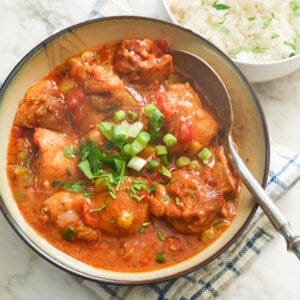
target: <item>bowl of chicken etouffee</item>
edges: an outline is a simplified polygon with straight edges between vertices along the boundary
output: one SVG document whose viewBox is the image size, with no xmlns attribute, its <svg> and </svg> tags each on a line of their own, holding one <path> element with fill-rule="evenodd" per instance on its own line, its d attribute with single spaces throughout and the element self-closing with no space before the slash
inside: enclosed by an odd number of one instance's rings
<svg viewBox="0 0 300 300">
<path fill-rule="evenodd" d="M 45 40 L 25 56 L 9 75 L 2 88 L 0 118 L 1 134 L 1 209 L 10 224 L 27 244 L 48 261 L 65 270 L 86 278 L 102 282 L 125 284 L 140 284 L 157 282 L 173 278 L 202 267 L 225 251 L 241 234 L 253 216 L 257 206 L 241 182 L 230 161 L 228 152 L 221 137 L 222 125 L 210 100 L 213 94 L 208 86 L 195 86 L 193 79 L 186 76 L 177 69 L 172 56 L 172 50 L 188 51 L 206 61 L 218 74 L 225 84 L 232 101 L 234 117 L 233 137 L 241 156 L 257 179 L 264 185 L 268 168 L 269 148 L 268 135 L 263 114 L 255 96 L 245 78 L 224 54 L 203 38 L 183 28 L 157 20 L 137 17 L 115 17 L 89 21 L 67 28 Z"/>
</svg>

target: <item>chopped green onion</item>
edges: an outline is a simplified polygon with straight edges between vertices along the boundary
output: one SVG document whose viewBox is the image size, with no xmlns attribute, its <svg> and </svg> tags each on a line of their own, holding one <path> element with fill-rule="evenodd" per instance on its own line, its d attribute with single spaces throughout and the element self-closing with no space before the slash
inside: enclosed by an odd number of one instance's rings
<svg viewBox="0 0 300 300">
<path fill-rule="evenodd" d="M 168 147 L 172 147 L 172 146 L 176 145 L 177 141 L 176 137 L 173 135 L 169 133 L 167 133 L 163 138 L 163 140 L 164 144 Z"/>
<path fill-rule="evenodd" d="M 153 171 L 158 167 L 159 163 L 155 160 L 151 160 L 147 163 L 146 167 L 148 170 Z"/>
<path fill-rule="evenodd" d="M 143 128 L 143 123 L 141 122 L 136 122 L 134 123 L 129 125 L 128 128 L 128 133 L 129 137 L 134 138 L 136 138 L 139 133 L 140 133 Z"/>
<path fill-rule="evenodd" d="M 133 156 L 129 161 L 127 165 L 127 167 L 132 169 L 136 171 L 136 172 L 140 172 L 147 163 L 148 162 L 144 159 L 137 156 Z"/>
<path fill-rule="evenodd" d="M 203 148 L 198 154 L 198 158 L 205 164 L 207 164 L 209 160 L 212 155 L 212 152 L 207 148 Z"/>
<path fill-rule="evenodd" d="M 175 200 L 175 204 L 178 205 L 180 204 L 180 200 L 177 196 L 174 200 Z"/>
<path fill-rule="evenodd" d="M 164 253 L 160 252 L 158 253 L 157 253 L 155 258 L 156 262 L 160 263 L 162 263 L 160 264 L 165 263 L 166 259 L 166 255 Z"/>
<path fill-rule="evenodd" d="M 151 225 L 151 222 L 147 221 L 149 222 L 143 222 L 139 228 L 139 232 L 143 234 L 145 231 L 145 229 Z"/>
<path fill-rule="evenodd" d="M 68 146 L 65 146 L 63 149 L 64 156 L 68 158 L 75 158 L 76 156 L 75 150 L 72 148 Z"/>
<path fill-rule="evenodd" d="M 162 197 L 163 201 L 167 202 L 168 201 L 170 200 L 170 196 L 168 194 L 164 194 Z"/>
<path fill-rule="evenodd" d="M 176 165 L 179 167 L 185 167 L 190 165 L 191 161 L 189 157 L 185 156 L 181 156 L 177 158 L 176 161 Z"/>
<path fill-rule="evenodd" d="M 159 171 L 161 174 L 165 176 L 170 178 L 171 176 L 171 172 L 164 166 L 163 165 Z"/>
<path fill-rule="evenodd" d="M 111 202 L 107 201 L 106 202 L 102 204 L 99 208 L 95 208 L 89 211 L 91 212 L 88 213 L 92 214 L 104 211 L 106 210 L 110 203 Z"/>
<path fill-rule="evenodd" d="M 127 114 L 126 119 L 130 122 L 132 122 L 138 119 L 139 116 L 138 113 L 132 111 L 128 111 Z"/>
<path fill-rule="evenodd" d="M 269 26 L 274 18 L 275 18 L 275 14 L 272 12 L 271 16 L 264 22 L 262 28 L 265 29 L 268 27 L 269 27 Z"/>
<path fill-rule="evenodd" d="M 230 9 L 230 6 L 223 4 L 217 2 L 219 1 L 215 1 L 212 6 L 214 8 L 217 10 L 225 10 Z"/>
<path fill-rule="evenodd" d="M 77 232 L 76 231 L 72 226 L 69 226 L 63 233 L 63 237 L 65 240 L 70 241 L 75 237 Z"/>
<path fill-rule="evenodd" d="M 164 116 L 160 110 L 154 105 L 153 104 L 149 104 L 145 106 L 144 111 L 145 116 L 150 120 L 150 123 L 154 130 L 157 132 L 159 131 L 162 125 L 164 120 Z"/>
<path fill-rule="evenodd" d="M 113 219 L 112 219 L 108 222 L 111 224 L 115 224 L 117 222 Z"/>
<path fill-rule="evenodd" d="M 156 148 L 156 151 L 157 155 L 164 155 L 168 154 L 168 152 L 166 146 L 160 145 L 158 145 L 154 148 Z"/>
<path fill-rule="evenodd" d="M 255 17 L 248 17 L 247 20 L 249 21 L 253 21 L 257 18 Z"/>
<path fill-rule="evenodd" d="M 164 235 L 159 228 L 157 228 L 156 233 L 158 237 L 161 241 L 164 241 L 165 240 L 165 236 Z"/>
<path fill-rule="evenodd" d="M 113 116 L 113 120 L 116 122 L 120 122 L 124 120 L 125 120 L 126 116 L 126 112 L 123 110 L 118 110 L 120 111 L 116 111 Z"/>
<path fill-rule="evenodd" d="M 198 161 L 196 160 L 192 160 L 189 166 L 189 169 L 192 170 L 196 171 L 200 169 L 200 165 Z"/>
<path fill-rule="evenodd" d="M 145 131 L 142 131 L 137 135 L 136 140 L 142 144 L 144 146 L 145 146 L 149 143 L 150 139 L 150 135 L 149 133 Z"/>
<path fill-rule="evenodd" d="M 159 155 L 159 158 L 161 162 L 164 166 L 167 166 L 169 161 L 168 159 L 168 155 Z"/>
<path fill-rule="evenodd" d="M 113 139 L 113 126 L 108 122 L 101 122 L 98 126 L 99 129 L 106 139 L 110 141 Z"/>
<path fill-rule="evenodd" d="M 113 127 L 113 140 L 116 141 L 121 141 L 119 140 L 125 141 L 128 137 L 128 126 L 124 125 L 117 125 Z"/>
<path fill-rule="evenodd" d="M 124 153 L 130 156 L 134 156 L 146 148 L 150 140 L 150 135 L 148 132 L 144 131 L 143 131 L 139 133 L 136 138 L 132 143 L 128 144 L 125 145 L 123 149 Z"/>
</svg>

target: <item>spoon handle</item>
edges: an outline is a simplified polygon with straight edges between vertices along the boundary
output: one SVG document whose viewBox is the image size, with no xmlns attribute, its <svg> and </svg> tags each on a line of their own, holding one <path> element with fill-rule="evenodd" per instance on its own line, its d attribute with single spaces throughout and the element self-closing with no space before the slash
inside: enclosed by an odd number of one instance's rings
<svg viewBox="0 0 300 300">
<path fill-rule="evenodd" d="M 262 209 L 269 219 L 274 227 L 285 239 L 287 243 L 287 250 L 293 252 L 300 260 L 300 236 L 295 236 L 294 232 L 291 227 L 289 223 L 285 217 L 277 207 L 272 200 L 267 194 L 251 173 L 239 155 L 233 142 L 230 136 L 228 138 L 228 144 L 231 154 L 231 159 L 234 164 L 236 169 L 241 177 L 244 183 L 252 195 L 254 196 L 255 200 Z"/>
</svg>

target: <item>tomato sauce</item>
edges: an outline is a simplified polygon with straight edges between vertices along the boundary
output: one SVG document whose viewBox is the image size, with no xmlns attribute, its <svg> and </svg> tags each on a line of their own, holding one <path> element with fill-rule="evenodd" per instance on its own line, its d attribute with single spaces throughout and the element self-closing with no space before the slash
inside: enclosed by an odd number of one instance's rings
<svg viewBox="0 0 300 300">
<path fill-rule="evenodd" d="M 186 79 L 174 70 L 172 56 L 166 42 L 162 40 L 136 39 L 92 48 L 70 58 L 28 89 L 20 103 L 11 132 L 7 170 L 15 200 L 26 221 L 45 239 L 58 249 L 83 262 L 94 267 L 127 272 L 139 272 L 163 268 L 180 262 L 199 253 L 218 238 L 235 218 L 240 183 L 229 162 L 223 145 L 219 144 L 218 133 L 220 125 L 212 112 Z"/>
</svg>

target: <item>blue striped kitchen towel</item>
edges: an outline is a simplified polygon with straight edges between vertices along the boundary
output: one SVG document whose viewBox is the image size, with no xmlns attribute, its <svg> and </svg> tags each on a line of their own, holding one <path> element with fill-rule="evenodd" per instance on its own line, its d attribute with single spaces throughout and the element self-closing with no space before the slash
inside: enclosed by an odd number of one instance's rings
<svg viewBox="0 0 300 300">
<path fill-rule="evenodd" d="M 83 285 L 91 289 L 102 299 L 123 299 L 121 300 L 141 299 L 145 300 L 164 299 L 209 299 L 218 297 L 220 293 L 232 280 L 240 275 L 254 258 L 258 256 L 269 241 L 273 239 L 274 231 L 268 220 L 259 209 L 254 218 L 238 240 L 219 257 L 204 267 L 191 273 L 176 279 L 161 283 L 149 285 L 137 286 L 119 286 L 107 284 L 101 284 L 85 280 L 79 279 Z M 294 184 L 300 179 L 300 155 L 296 155 L 285 148 L 277 144 L 272 144 L 271 149 L 271 158 L 269 175 L 266 190 L 273 199 L 278 199 Z M 157 6 L 157 1 L 98 0 L 89 17 L 94 18 L 104 16 L 137 14 L 151 17 L 164 18 Z"/>
</svg>

